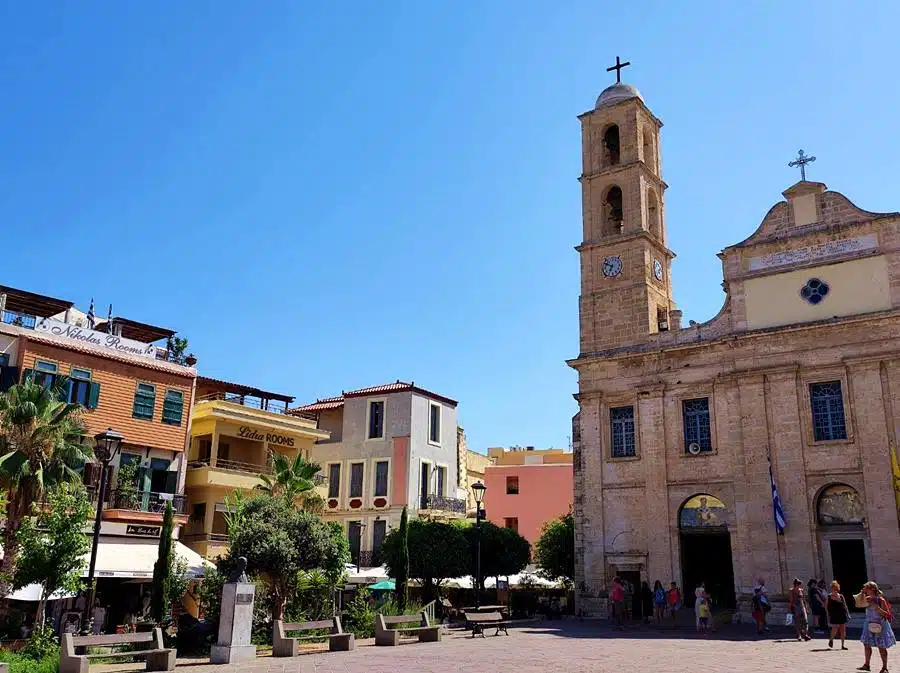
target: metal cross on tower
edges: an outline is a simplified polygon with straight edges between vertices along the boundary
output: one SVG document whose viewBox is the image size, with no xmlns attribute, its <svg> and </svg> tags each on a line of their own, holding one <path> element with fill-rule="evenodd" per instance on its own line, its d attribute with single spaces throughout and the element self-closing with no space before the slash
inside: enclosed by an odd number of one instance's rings
<svg viewBox="0 0 900 673">
<path fill-rule="evenodd" d="M 626 61 L 625 63 L 620 62 L 620 57 L 616 55 L 616 64 L 606 69 L 607 72 L 616 71 L 617 83 L 621 83 L 621 69 L 631 65 L 631 63 Z"/>
<path fill-rule="evenodd" d="M 806 182 L 805 165 L 814 162 L 817 158 L 814 156 L 806 156 L 801 148 L 798 152 L 798 158 L 787 165 L 790 167 L 795 167 L 799 166 L 801 171 L 801 180 Z"/>
</svg>

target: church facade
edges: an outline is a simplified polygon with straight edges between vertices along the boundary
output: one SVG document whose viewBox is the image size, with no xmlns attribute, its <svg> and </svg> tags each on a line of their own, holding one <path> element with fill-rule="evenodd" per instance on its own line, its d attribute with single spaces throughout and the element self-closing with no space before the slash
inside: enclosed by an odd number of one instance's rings
<svg viewBox="0 0 900 673">
<path fill-rule="evenodd" d="M 661 125 L 634 87 L 619 82 L 603 91 L 594 108 L 582 115 L 583 240 L 580 245 L 580 354 L 568 363 L 577 370 L 579 411 L 574 420 L 577 611 L 586 616 L 606 616 L 608 589 L 615 574 L 636 581 L 678 582 L 691 606 L 694 587 L 703 580 L 717 608 L 746 608 L 754 584 L 763 577 L 775 603 L 785 598 L 793 577 L 838 579 L 845 594 L 856 593 L 868 578 L 877 581 L 889 597 L 900 597 L 900 529 L 892 454 L 898 441 L 900 407 L 900 213 L 869 213 L 820 183 L 802 180 L 789 188 L 748 238 L 721 251 L 725 298 L 721 311 L 708 322 L 683 325 L 673 299 L 672 252 L 667 246 L 660 144 Z M 787 522 L 782 530 L 774 521 L 772 480 L 777 486 Z"/>
</svg>

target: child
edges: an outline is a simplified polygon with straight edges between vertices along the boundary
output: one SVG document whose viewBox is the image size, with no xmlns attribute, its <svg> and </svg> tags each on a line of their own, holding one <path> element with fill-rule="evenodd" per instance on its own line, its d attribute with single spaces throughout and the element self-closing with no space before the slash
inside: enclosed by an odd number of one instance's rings
<svg viewBox="0 0 900 673">
<path fill-rule="evenodd" d="M 754 594 L 752 602 L 752 616 L 756 624 L 757 630 L 757 634 L 763 634 L 765 627 L 765 614 L 761 589 L 758 585 L 754 590 Z"/>
<path fill-rule="evenodd" d="M 700 600 L 698 608 L 699 622 L 698 628 L 701 633 L 708 633 L 709 629 L 710 609 L 708 603 L 708 599 L 702 598 Z"/>
</svg>

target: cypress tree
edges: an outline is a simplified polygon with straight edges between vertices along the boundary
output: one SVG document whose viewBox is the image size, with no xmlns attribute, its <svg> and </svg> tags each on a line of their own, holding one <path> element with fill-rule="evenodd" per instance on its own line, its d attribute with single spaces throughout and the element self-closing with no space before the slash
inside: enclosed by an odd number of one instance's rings
<svg viewBox="0 0 900 673">
<path fill-rule="evenodd" d="M 168 613 L 168 605 L 169 584 L 172 562 L 172 539 L 174 524 L 174 515 L 171 500 L 166 505 L 158 551 L 158 557 L 154 565 L 151 601 L 151 617 L 157 624 L 161 623 Z"/>
<path fill-rule="evenodd" d="M 401 613 L 405 611 L 408 599 L 409 560 L 408 549 L 408 518 L 407 507 L 404 507 L 401 516 L 399 531 L 399 555 L 395 580 L 395 598 L 398 608 Z"/>
</svg>

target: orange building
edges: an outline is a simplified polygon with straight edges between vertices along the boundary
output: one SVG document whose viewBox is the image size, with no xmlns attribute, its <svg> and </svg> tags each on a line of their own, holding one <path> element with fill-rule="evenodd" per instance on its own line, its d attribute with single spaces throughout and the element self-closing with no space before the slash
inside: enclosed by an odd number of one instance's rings
<svg viewBox="0 0 900 673">
<path fill-rule="evenodd" d="M 533 545 L 538 541 L 544 523 L 570 512 L 573 502 L 573 462 L 572 453 L 559 449 L 536 450 L 532 447 L 513 447 L 509 449 L 499 448 L 490 448 L 487 454 L 492 463 L 485 468 L 484 481 L 486 488 L 484 502 L 488 520 L 498 526 L 515 529 Z"/>
<path fill-rule="evenodd" d="M 119 580 L 133 585 L 151 581 L 165 505 L 171 501 L 176 514 L 176 527 L 187 522 L 184 488 L 187 449 L 196 376 L 195 368 L 170 361 L 165 343 L 175 332 L 121 318 L 96 322 L 69 302 L 0 285 L 0 390 L 27 378 L 49 385 L 63 380 L 68 401 L 81 405 L 88 438 L 111 427 L 125 437 L 120 453 L 110 462 L 109 487 L 104 496 L 104 507 L 97 561 L 98 592 L 120 593 L 121 583 L 104 587 L 104 580 Z M 92 499 L 97 500 L 101 465 L 87 464 L 82 475 Z M 193 570 L 202 573 L 202 558 L 176 541 L 176 552 L 187 559 Z M 128 484 L 119 477 L 128 474 Z"/>
</svg>

